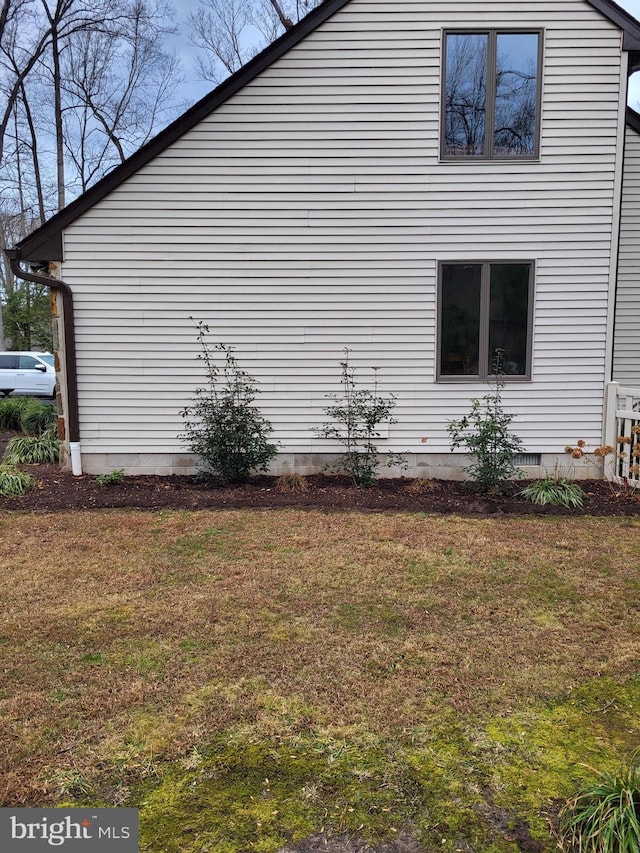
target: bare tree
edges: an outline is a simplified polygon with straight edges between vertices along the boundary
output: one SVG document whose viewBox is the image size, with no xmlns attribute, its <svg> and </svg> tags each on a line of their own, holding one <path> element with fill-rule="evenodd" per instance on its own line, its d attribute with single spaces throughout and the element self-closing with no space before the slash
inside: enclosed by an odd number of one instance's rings
<svg viewBox="0 0 640 853">
<path fill-rule="evenodd" d="M 236 71 L 260 50 L 272 42 L 319 4 L 323 0 L 200 0 L 200 9 L 189 16 L 188 22 L 192 30 L 193 42 L 202 52 L 196 61 L 198 73 L 205 79 L 219 84 L 226 76 Z"/>
<path fill-rule="evenodd" d="M 14 112 L 18 109 L 20 98 L 24 98 L 25 82 L 34 71 L 48 44 L 49 34 L 46 28 L 34 13 L 31 0 L 4 0 L 0 14 L 0 166 L 5 167 L 5 144 Z"/>
<path fill-rule="evenodd" d="M 175 57 L 163 49 L 167 36 L 174 32 L 175 12 L 164 0 L 0 0 L 0 249 L 13 244 L 67 202 L 69 193 L 81 192 L 134 151 L 179 111 L 172 98 L 180 78 Z M 0 265 L 0 347 L 2 343 L 2 297 L 8 298 L 18 286 L 2 261 Z"/>
<path fill-rule="evenodd" d="M 70 45 L 64 56 L 62 87 L 63 137 L 67 160 L 75 165 L 74 174 L 82 191 L 113 166 L 124 160 L 128 154 L 145 143 L 158 128 L 174 115 L 175 109 L 167 95 L 174 91 L 181 75 L 177 59 L 162 49 L 162 41 L 168 30 L 158 25 L 158 7 L 152 8 L 139 1 L 131 4 L 130 13 L 119 32 L 87 31 L 80 34 Z"/>
<path fill-rule="evenodd" d="M 55 139 L 58 209 L 66 203 L 65 186 L 67 174 L 65 149 L 70 150 L 65 137 L 65 113 L 75 109 L 91 114 L 115 147 L 124 116 L 131 107 L 137 87 L 149 81 L 160 64 L 175 71 L 175 64 L 167 63 L 160 47 L 160 39 L 172 30 L 162 22 L 168 20 L 169 7 L 160 0 L 112 0 L 108 3 L 97 0 L 40 0 L 43 14 L 48 24 L 49 42 L 39 65 L 52 96 Z M 145 124 L 155 130 L 158 117 L 158 92 L 154 96 L 155 104 L 145 117 Z M 161 101 L 165 101 L 170 79 L 165 75 L 155 75 Z M 148 137 L 148 130 L 135 140 L 135 148 Z M 86 132 L 93 133 L 95 126 L 90 122 L 84 125 Z M 105 56 L 91 57 L 92 50 L 104 52 Z M 91 175 L 96 177 L 100 170 L 99 162 Z M 108 65 L 105 58 L 115 61 L 115 66 Z M 88 96 L 92 99 L 89 105 L 82 100 Z M 96 71 L 105 75 L 101 82 Z M 85 62 L 78 60 L 84 54 Z M 120 160 L 125 155 L 121 149 Z"/>
</svg>

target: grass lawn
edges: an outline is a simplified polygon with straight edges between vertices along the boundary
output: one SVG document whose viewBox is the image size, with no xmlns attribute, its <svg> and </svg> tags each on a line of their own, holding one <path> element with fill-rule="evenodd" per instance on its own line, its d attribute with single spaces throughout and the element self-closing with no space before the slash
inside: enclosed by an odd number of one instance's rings
<svg viewBox="0 0 640 853">
<path fill-rule="evenodd" d="M 613 770 L 640 742 L 640 520 L 621 518 L 465 518 L 291 511 L 147 512 L 132 511 L 0 516 L 0 804 L 16 806 L 56 804 L 140 806 L 143 851 L 268 852 L 314 833 L 356 831 L 373 843 L 410 830 L 428 850 L 489 852 L 556 849 L 548 822 L 561 800 L 594 775 L 590 767 Z"/>
</svg>

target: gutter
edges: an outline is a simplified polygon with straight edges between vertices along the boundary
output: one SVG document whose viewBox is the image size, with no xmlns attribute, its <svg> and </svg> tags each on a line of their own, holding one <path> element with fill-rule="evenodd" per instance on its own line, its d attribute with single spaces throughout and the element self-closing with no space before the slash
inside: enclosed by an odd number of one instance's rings
<svg viewBox="0 0 640 853">
<path fill-rule="evenodd" d="M 11 270 L 16 277 L 29 282 L 43 285 L 59 293 L 62 297 L 64 354 L 67 397 L 67 409 L 66 413 L 70 455 L 73 475 L 78 476 L 82 474 L 79 421 L 75 331 L 73 301 L 73 294 L 68 284 L 63 281 L 29 271 L 20 267 L 21 253 L 19 248 L 5 249 L 5 255 L 9 260 Z"/>
</svg>

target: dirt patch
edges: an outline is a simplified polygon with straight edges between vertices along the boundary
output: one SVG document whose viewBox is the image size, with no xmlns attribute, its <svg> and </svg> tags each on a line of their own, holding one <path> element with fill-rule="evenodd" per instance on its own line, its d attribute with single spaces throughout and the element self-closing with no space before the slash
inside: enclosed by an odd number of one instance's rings
<svg viewBox="0 0 640 853">
<path fill-rule="evenodd" d="M 519 850 L 525 853 L 543 853 L 544 847 L 541 842 L 532 837 L 529 824 L 508 810 L 495 806 L 491 801 L 491 795 L 489 791 L 485 791 L 486 802 L 476 807 L 477 811 L 485 818 L 494 831 L 508 841 L 516 844 Z"/>
</svg>

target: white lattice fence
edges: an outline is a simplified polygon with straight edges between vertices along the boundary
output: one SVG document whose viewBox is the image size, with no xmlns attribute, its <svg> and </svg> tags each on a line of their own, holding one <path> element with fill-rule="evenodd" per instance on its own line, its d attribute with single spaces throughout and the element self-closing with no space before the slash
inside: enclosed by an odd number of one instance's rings
<svg viewBox="0 0 640 853">
<path fill-rule="evenodd" d="M 615 417 L 615 445 L 616 452 L 612 479 L 625 484 L 640 485 L 640 388 L 632 388 L 620 385 L 617 390 L 617 395 Z"/>
</svg>

